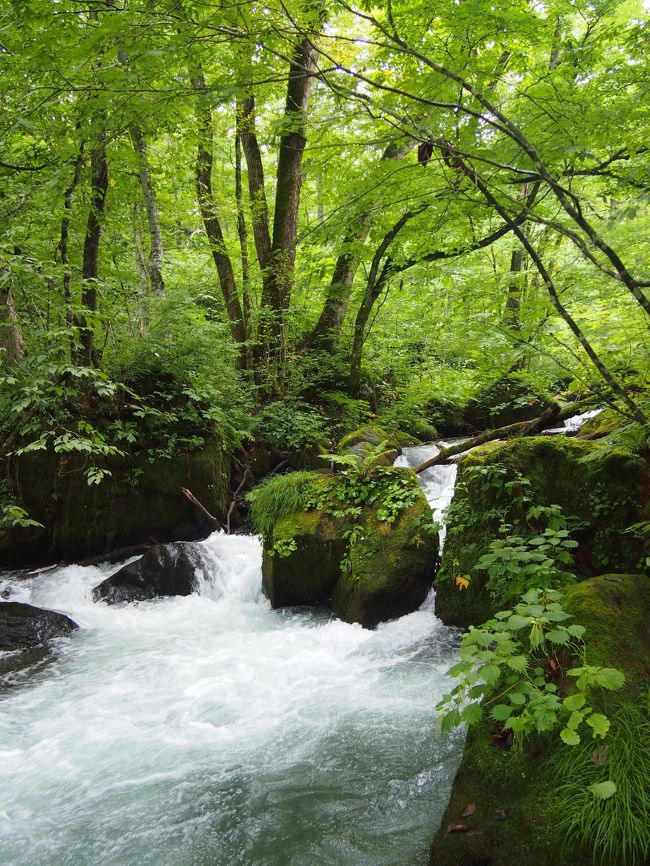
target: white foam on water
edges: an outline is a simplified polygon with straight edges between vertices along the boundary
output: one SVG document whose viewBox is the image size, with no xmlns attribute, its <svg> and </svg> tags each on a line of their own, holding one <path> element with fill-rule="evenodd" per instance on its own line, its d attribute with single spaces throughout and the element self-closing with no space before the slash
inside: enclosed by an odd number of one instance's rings
<svg viewBox="0 0 650 866">
<path fill-rule="evenodd" d="M 82 628 L 61 642 L 53 662 L 0 695 L 0 862 L 5 866 L 353 866 L 425 866 L 430 842 L 445 806 L 462 747 L 462 732 L 450 738 L 438 734 L 433 708 L 449 684 L 443 674 L 456 657 L 456 633 L 442 625 L 429 606 L 370 632 L 317 611 L 273 611 L 261 591 L 261 547 L 258 537 L 214 534 L 202 544 L 204 567 L 198 571 L 198 594 L 121 606 L 92 603 L 91 589 L 120 566 L 65 567 L 11 583 L 11 598 L 68 613 Z M 440 484 L 440 508 L 448 495 Z"/>
</svg>

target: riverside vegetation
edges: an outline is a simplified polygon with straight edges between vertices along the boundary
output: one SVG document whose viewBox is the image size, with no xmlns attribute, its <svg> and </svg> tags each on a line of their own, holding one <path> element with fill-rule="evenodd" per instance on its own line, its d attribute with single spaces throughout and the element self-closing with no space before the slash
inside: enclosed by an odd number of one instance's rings
<svg viewBox="0 0 650 866">
<path fill-rule="evenodd" d="M 644 864 L 650 855 L 649 586 L 648 193 L 648 7 L 642 0 L 521 2 L 347 3 L 331 0 L 252 3 L 30 0 L 0 10 L 0 69 L 4 111 L 0 145 L 0 564 L 14 568 L 140 551 L 160 542 L 201 538 L 218 525 L 229 531 L 251 520 L 264 541 L 264 588 L 274 606 L 318 605 L 368 627 L 418 608 L 435 578 L 438 616 L 464 631 L 447 698 L 436 708 L 445 729 L 469 725 L 465 753 L 430 863 L 509 866 L 528 856 L 543 864 Z M 460 459 L 442 561 L 436 526 L 413 471 L 391 465 L 403 447 L 441 437 L 477 437 L 477 447 Z M 540 435 L 554 421 L 588 408 L 603 408 L 572 437 Z"/>
</svg>

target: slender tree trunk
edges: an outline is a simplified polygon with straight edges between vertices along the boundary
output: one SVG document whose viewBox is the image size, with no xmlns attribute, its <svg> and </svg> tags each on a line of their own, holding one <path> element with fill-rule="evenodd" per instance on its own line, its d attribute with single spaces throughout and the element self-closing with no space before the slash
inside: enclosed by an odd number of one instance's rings
<svg viewBox="0 0 650 866">
<path fill-rule="evenodd" d="M 241 136 L 236 132 L 235 141 L 235 189 L 237 208 L 237 223 L 241 254 L 242 280 L 243 319 L 247 342 L 246 352 L 247 356 L 247 368 L 251 369 L 253 365 L 252 349 L 250 344 L 252 339 L 252 317 L 250 283 L 250 272 L 248 248 L 248 235 L 243 204 L 242 179 Z"/>
<path fill-rule="evenodd" d="M 91 156 L 91 202 L 87 220 L 82 262 L 82 292 L 81 301 L 83 309 L 80 324 L 81 359 L 85 365 L 89 366 L 95 363 L 97 359 L 94 343 L 94 334 L 95 328 L 93 317 L 97 309 L 97 288 L 99 257 L 102 223 L 108 186 L 108 168 L 104 133 L 102 129 L 94 146 Z"/>
<path fill-rule="evenodd" d="M 371 222 L 370 213 L 363 213 L 353 228 L 349 229 L 343 243 L 343 248 L 336 262 L 321 314 L 308 339 L 308 344 L 310 348 L 333 352 L 336 348 L 349 303 L 350 296 L 356 273 L 362 257 L 362 248 L 370 228 Z"/>
<path fill-rule="evenodd" d="M 73 175 L 69 184 L 64 193 L 64 211 L 61 223 L 60 239 L 57 247 L 63 271 L 63 294 L 65 305 L 66 324 L 69 332 L 71 359 L 74 354 L 76 341 L 74 330 L 74 319 L 72 305 L 72 273 L 69 256 L 69 232 L 75 194 L 80 178 L 83 165 L 84 141 L 81 140 L 74 166 Z M 77 122 L 76 129 L 80 126 Z"/>
<path fill-rule="evenodd" d="M 24 354 L 25 346 L 16 309 L 13 294 L 9 282 L 9 270 L 0 273 L 0 320 L 0 360 L 9 367 L 19 360 Z"/>
<path fill-rule="evenodd" d="M 206 88 L 202 72 L 198 71 L 192 75 L 192 84 L 197 94 L 197 112 L 198 140 L 195 178 L 198 203 L 215 264 L 230 326 L 231 335 L 240 348 L 239 366 L 246 367 L 245 345 L 246 337 L 243 314 L 238 294 L 232 263 L 227 250 L 213 194 L 212 183 L 213 151 L 213 122 L 211 108 L 204 95 Z"/>
<path fill-rule="evenodd" d="M 347 311 L 352 288 L 357 270 L 362 258 L 362 249 L 372 224 L 372 211 L 368 209 L 357 215 L 346 231 L 341 251 L 336 262 L 321 314 L 309 337 L 306 342 L 309 347 L 332 352 L 336 350 Z M 403 158 L 414 148 L 416 142 L 411 140 L 405 142 L 392 142 L 385 149 L 381 158 L 381 162 Z"/>
<path fill-rule="evenodd" d="M 264 170 L 259 142 L 256 135 L 255 118 L 255 103 L 252 95 L 237 102 L 237 126 L 247 165 L 248 183 L 254 241 L 259 267 L 263 274 L 269 264 L 271 248 L 268 209 L 265 187 Z"/>
<path fill-rule="evenodd" d="M 136 124 L 130 124 L 129 131 L 138 164 L 138 174 L 144 202 L 149 232 L 150 248 L 147 266 L 147 274 L 151 290 L 156 297 L 165 297 L 165 287 L 162 273 L 163 259 L 163 241 L 158 208 L 150 170 L 147 143 L 141 129 Z"/>
<path fill-rule="evenodd" d="M 267 359 L 277 365 L 277 375 L 282 381 L 286 351 L 286 313 L 289 307 L 294 275 L 296 241 L 302 173 L 301 169 L 306 140 L 307 113 L 315 68 L 316 50 L 310 37 L 304 37 L 296 47 L 289 71 L 286 102 L 283 127 L 286 131 L 282 136 L 279 149 L 273 229 L 269 265 L 263 275 L 262 310 L 264 317 L 262 322 L 264 350 Z"/>
</svg>

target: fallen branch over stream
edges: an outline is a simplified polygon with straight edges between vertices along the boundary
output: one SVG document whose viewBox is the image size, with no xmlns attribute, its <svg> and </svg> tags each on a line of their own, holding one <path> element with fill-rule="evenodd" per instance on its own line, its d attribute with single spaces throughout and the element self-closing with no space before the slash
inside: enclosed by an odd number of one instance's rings
<svg viewBox="0 0 650 866">
<path fill-rule="evenodd" d="M 500 439 L 506 439 L 537 434 L 556 423 L 580 413 L 593 404 L 593 401 L 583 401 L 570 404 L 562 408 L 557 404 L 550 405 L 540 416 L 530 421 L 524 421 L 491 430 L 485 431 L 472 438 L 455 444 L 443 449 L 436 455 L 414 469 L 416 474 L 434 466 L 444 464 L 451 458 L 485 443 Z"/>
</svg>

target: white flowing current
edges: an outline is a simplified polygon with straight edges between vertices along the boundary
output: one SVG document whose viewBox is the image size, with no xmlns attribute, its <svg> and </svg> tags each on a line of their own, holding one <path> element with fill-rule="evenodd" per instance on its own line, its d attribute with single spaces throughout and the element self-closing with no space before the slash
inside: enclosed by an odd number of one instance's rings
<svg viewBox="0 0 650 866">
<path fill-rule="evenodd" d="M 450 685 L 443 675 L 456 656 L 457 635 L 436 618 L 430 606 L 369 631 L 312 610 L 273 611 L 261 591 L 261 547 L 257 537 L 215 534 L 203 543 L 209 574 L 195 595 L 122 606 L 91 602 L 91 589 L 120 566 L 64 567 L 21 581 L 0 580 L 0 589 L 10 587 L 10 599 L 67 612 L 82 628 L 61 642 L 52 663 L 12 681 L 0 691 L 0 865 L 5 866 L 377 866 L 426 866 L 429 845 L 445 807 L 462 748 L 463 733 L 444 738 L 438 731 L 433 707 Z M 406 450 L 409 465 L 436 453 L 433 446 Z M 425 491 L 433 496 L 434 480 L 425 478 Z"/>
</svg>

